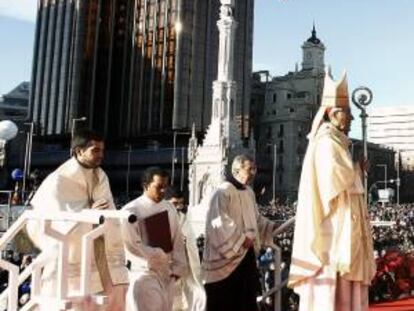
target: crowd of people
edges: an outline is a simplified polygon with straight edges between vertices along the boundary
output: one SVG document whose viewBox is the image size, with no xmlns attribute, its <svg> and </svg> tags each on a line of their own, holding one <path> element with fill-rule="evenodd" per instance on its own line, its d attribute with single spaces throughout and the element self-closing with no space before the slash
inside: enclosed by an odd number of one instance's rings
<svg viewBox="0 0 414 311">
<path fill-rule="evenodd" d="M 406 295 L 410 295 L 414 285 L 414 204 L 386 205 L 378 204 L 370 206 L 370 218 L 373 223 L 374 250 L 378 269 L 377 274 L 370 289 L 370 302 L 378 302 L 395 299 Z M 274 253 L 272 249 L 268 248 L 262 250 L 258 257 L 259 270 L 262 276 L 262 284 L 263 290 L 270 290 L 274 285 Z M 295 216 L 295 204 L 285 204 L 277 203 L 260 207 L 261 214 L 277 223 L 281 224 Z M 276 243 L 281 251 L 282 267 L 282 280 L 287 278 L 291 258 L 293 234 L 293 225 L 276 237 Z M 290 289 L 284 288 L 282 292 L 282 302 L 283 310 L 297 310 L 298 298 Z M 31 260 L 31 256 L 26 256 L 8 249 L 2 256 L 24 268 Z M 22 298 L 20 303 L 24 304 L 30 293 L 30 287 L 29 282 L 25 282 L 18 293 Z M 4 270 L 0 275 L 0 292 L 7 286 L 7 274 Z M 197 240 L 201 258 L 204 244 L 204 235 Z M 272 299 L 266 299 L 262 307 L 271 309 Z"/>
<path fill-rule="evenodd" d="M 414 203 L 406 204 L 386 204 L 378 203 L 370 206 L 369 213 L 372 224 L 372 228 L 374 247 L 374 253 L 377 265 L 377 273 L 370 288 L 370 299 L 371 303 L 379 302 L 397 299 L 411 294 L 414 289 Z M 277 236 L 276 243 L 279 247 L 281 251 L 282 265 L 282 280 L 287 277 L 287 270 L 290 264 L 292 250 L 293 230 L 293 226 Z M 286 221 L 295 216 L 295 208 L 294 204 L 282 204 L 279 203 L 260 207 L 261 213 L 281 224 Z M 282 292 L 282 298 L 283 310 L 297 310 L 298 304 L 298 297 L 290 290 L 286 288 Z M 267 283 L 266 288 L 274 284 L 273 278 L 266 277 L 274 274 L 266 272 L 273 269 L 272 265 L 267 265 L 266 269 L 263 273 L 263 278 Z M 258 260 L 260 265 L 263 261 L 263 257 L 259 255 Z"/>
<path fill-rule="evenodd" d="M 109 234 L 120 229 L 109 224 L 105 235 L 106 247 L 97 248 L 96 263 L 99 267 L 92 283 L 94 292 L 109 292 L 108 305 L 111 311 L 116 306 L 123 309 L 118 300 L 127 294 L 127 300 L 135 310 L 145 310 L 152 301 L 159 301 L 166 311 L 175 297 L 172 293 L 175 282 L 189 275 L 186 270 L 203 271 L 204 289 L 198 276 L 180 285 L 183 289 L 191 284 L 187 302 L 199 303 L 202 311 L 207 295 L 207 310 L 241 310 L 247 306 L 249 310 L 255 309 L 256 297 L 262 287 L 264 291 L 274 287 L 274 251 L 271 247 L 276 243 L 280 251 L 282 280 L 290 279 L 296 263 L 290 261 L 295 252 L 294 241 L 298 239 L 298 225 L 289 227 L 273 239 L 276 228 L 294 216 L 299 224 L 301 205 L 303 225 L 303 201 L 296 204 L 273 202 L 269 205 L 259 207 L 259 214 L 254 207 L 256 203 L 255 194 L 248 185 L 257 173 L 254 160 L 243 154 L 234 159 L 230 175 L 212 194 L 209 200 L 205 236 L 200 238 L 192 245 L 189 231 L 183 229 L 185 220 L 178 217 L 172 207 L 164 198 L 169 182 L 168 173 L 160 168 L 149 168 L 144 172 L 142 182 L 143 194 L 122 208 L 134 214 L 139 221 L 135 225 L 123 220 L 120 227 L 122 239 L 115 240 L 116 234 Z M 370 207 L 369 212 L 359 216 L 366 223 L 372 222 L 375 253 L 375 258 L 378 268 L 370 290 L 370 299 L 374 302 L 398 298 L 410 294 L 414 284 L 414 215 L 411 204 L 387 205 L 376 204 Z M 103 157 L 104 144 L 102 139 L 91 132 L 84 132 L 85 137 L 73 139 L 80 144 L 75 148 L 74 156 L 45 179 L 30 202 L 33 208 L 45 212 L 57 210 L 79 211 L 85 208 L 100 209 L 115 209 L 107 176 L 99 166 Z M 149 240 L 138 223 L 162 213 L 170 229 L 168 243 L 155 248 L 149 245 Z M 27 225 L 28 236 L 40 250 L 50 250 L 50 241 L 39 231 L 38 224 Z M 162 293 L 161 288 L 154 292 L 154 298 L 143 294 L 143 287 L 157 287 L 158 281 L 150 276 L 148 269 L 160 274 L 172 291 Z M 291 289 L 283 288 L 282 310 L 297 310 L 300 301 Z M 43 281 L 43 286 L 50 289 L 49 295 L 53 295 L 56 279 L 56 271 Z M 79 274 L 68 275 L 70 292 L 79 281 Z M 74 234 L 71 238 L 70 248 L 75 252 L 78 246 L 79 235 Z M 256 241 L 260 241 L 264 247 L 255 258 Z M 265 310 L 272 306 L 272 298 L 265 298 L 263 306 Z M 10 262 L 20 255 L 7 252 L 6 257 Z M 180 196 L 180 201 L 169 202 L 175 206 L 182 205 L 184 198 Z M 30 286 L 22 287 L 22 294 L 29 294 Z M 73 270 L 79 269 L 79 262 L 72 261 Z M 194 296 L 194 288 L 200 288 L 200 297 Z M 104 264 L 98 260 L 105 257 L 112 259 Z M 203 259 L 201 266 L 197 253 L 197 246 Z M 364 254 L 373 254 L 371 244 Z M 370 275 L 374 276 L 375 265 L 373 260 Z M 122 258 L 122 242 L 127 254 Z M 362 192 L 357 188 L 352 188 L 360 197 Z M 123 259 L 128 259 L 127 272 Z M 223 291 L 227 293 L 226 300 L 222 296 Z M 188 258 L 195 255 L 191 264 Z"/>
</svg>

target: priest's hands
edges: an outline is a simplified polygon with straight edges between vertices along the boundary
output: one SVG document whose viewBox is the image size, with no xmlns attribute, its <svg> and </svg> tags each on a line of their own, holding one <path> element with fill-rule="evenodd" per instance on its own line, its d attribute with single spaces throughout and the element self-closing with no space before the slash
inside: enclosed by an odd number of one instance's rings
<svg viewBox="0 0 414 311">
<path fill-rule="evenodd" d="M 93 203 L 91 207 L 92 209 L 96 209 L 100 210 L 107 209 L 109 208 L 109 204 L 108 200 L 104 199 L 100 199 L 98 200 Z"/>
<path fill-rule="evenodd" d="M 153 248 L 151 254 L 147 255 L 148 268 L 151 270 L 159 272 L 164 275 L 168 273 L 169 269 L 169 258 L 167 254 L 160 248 Z"/>
<path fill-rule="evenodd" d="M 255 242 L 251 239 L 247 237 L 246 237 L 242 245 L 244 248 L 248 249 L 252 247 L 254 243 Z"/>
</svg>

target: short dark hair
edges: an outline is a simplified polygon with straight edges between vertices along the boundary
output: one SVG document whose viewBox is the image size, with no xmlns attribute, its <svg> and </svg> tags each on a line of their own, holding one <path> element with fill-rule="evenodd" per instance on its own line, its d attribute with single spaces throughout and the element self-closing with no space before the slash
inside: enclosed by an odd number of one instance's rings
<svg viewBox="0 0 414 311">
<path fill-rule="evenodd" d="M 153 181 L 153 177 L 157 175 L 161 177 L 165 177 L 169 178 L 169 175 L 167 171 L 158 167 L 148 167 L 144 172 L 142 176 L 141 181 L 142 186 L 144 189 Z"/>
<path fill-rule="evenodd" d="M 103 135 L 95 131 L 87 129 L 82 129 L 78 131 L 77 130 L 72 140 L 71 149 L 72 147 L 73 153 L 74 152 L 79 148 L 83 149 L 83 148 L 87 147 L 90 142 L 93 141 L 103 142 L 105 140 Z"/>
<path fill-rule="evenodd" d="M 179 189 L 178 188 L 173 186 L 173 187 L 170 188 L 167 194 L 168 199 L 175 198 L 184 198 L 184 192 Z"/>
</svg>

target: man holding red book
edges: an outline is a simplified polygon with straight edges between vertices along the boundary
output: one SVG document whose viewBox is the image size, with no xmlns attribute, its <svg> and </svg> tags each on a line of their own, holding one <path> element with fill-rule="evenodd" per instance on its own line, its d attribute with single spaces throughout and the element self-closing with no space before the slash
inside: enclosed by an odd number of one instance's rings
<svg viewBox="0 0 414 311">
<path fill-rule="evenodd" d="M 130 284 L 127 295 L 127 309 L 136 311 L 151 310 L 168 311 L 172 310 L 174 294 L 174 284 L 176 280 L 188 273 L 188 266 L 185 254 L 184 241 L 181 232 L 177 213 L 172 205 L 164 199 L 165 192 L 168 186 L 169 177 L 166 171 L 156 167 L 146 169 L 143 176 L 142 181 L 144 192 L 141 196 L 127 204 L 123 209 L 132 213 L 136 216 L 138 221 L 132 224 L 126 221 L 122 225 L 122 232 L 126 255 L 128 260 Z"/>
</svg>

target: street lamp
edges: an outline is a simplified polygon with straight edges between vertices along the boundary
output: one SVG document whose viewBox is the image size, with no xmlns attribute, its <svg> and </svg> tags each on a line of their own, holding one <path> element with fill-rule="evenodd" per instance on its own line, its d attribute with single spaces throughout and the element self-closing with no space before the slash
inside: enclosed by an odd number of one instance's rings
<svg viewBox="0 0 414 311">
<path fill-rule="evenodd" d="M 275 204 L 276 196 L 276 177 L 277 153 L 277 146 L 275 143 L 273 146 L 273 167 L 272 190 L 272 199 L 274 204 Z"/>
<path fill-rule="evenodd" d="M 127 145 L 128 149 L 127 164 L 126 185 L 126 194 L 128 201 L 129 199 L 129 191 L 130 175 L 131 157 L 132 148 L 131 144 L 129 144 Z"/>
<path fill-rule="evenodd" d="M 84 117 L 76 118 L 72 118 L 71 135 L 70 153 L 71 157 L 72 155 L 72 147 L 73 139 L 75 134 L 76 126 L 76 122 L 83 122 L 87 120 L 87 118 L 83 116 Z"/>
<path fill-rule="evenodd" d="M 26 181 L 29 176 L 30 176 L 31 164 L 32 144 L 33 140 L 34 122 L 27 122 L 29 123 L 24 123 L 24 125 L 29 125 L 30 127 L 29 132 L 26 133 L 26 145 L 25 150 L 24 167 L 23 180 L 22 191 L 23 199 L 25 199 L 26 187 Z"/>
<path fill-rule="evenodd" d="M 185 149 L 183 146 L 181 149 L 181 168 L 180 185 L 180 191 L 183 191 L 184 187 L 184 167 Z"/>
<path fill-rule="evenodd" d="M 267 145 L 268 147 L 273 146 L 273 157 L 272 180 L 272 202 L 275 203 L 276 195 L 276 180 L 277 162 L 277 147 L 276 143 L 274 143 L 268 142 Z"/>
<path fill-rule="evenodd" d="M 397 200 L 397 205 L 401 204 L 400 203 L 400 187 L 401 183 L 400 178 L 400 150 L 397 150 L 397 161 L 396 170 L 397 176 L 396 180 Z"/>
<path fill-rule="evenodd" d="M 377 164 L 376 166 L 380 167 L 384 167 L 384 184 L 385 186 L 384 187 L 386 191 L 387 187 L 387 165 L 385 164 Z"/>
</svg>

